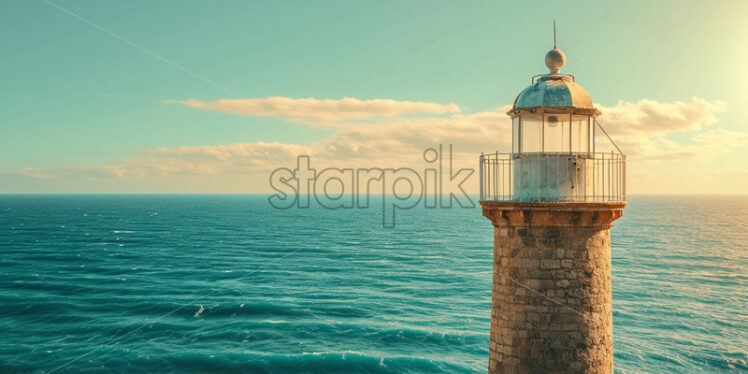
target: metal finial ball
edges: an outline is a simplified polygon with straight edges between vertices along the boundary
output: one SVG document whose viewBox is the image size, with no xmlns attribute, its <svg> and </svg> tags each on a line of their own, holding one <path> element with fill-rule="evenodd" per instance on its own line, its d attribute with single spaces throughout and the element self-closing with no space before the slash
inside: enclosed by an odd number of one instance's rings
<svg viewBox="0 0 748 374">
<path fill-rule="evenodd" d="M 545 62 L 546 66 L 550 69 L 551 74 L 557 74 L 565 63 L 565 57 L 564 53 L 560 50 L 555 48 L 548 52 L 545 57 Z"/>
</svg>

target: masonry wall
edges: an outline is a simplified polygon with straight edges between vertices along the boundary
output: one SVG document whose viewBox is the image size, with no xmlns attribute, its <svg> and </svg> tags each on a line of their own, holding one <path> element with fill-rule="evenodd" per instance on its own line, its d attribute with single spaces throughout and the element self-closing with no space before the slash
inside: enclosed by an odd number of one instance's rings
<svg viewBox="0 0 748 374">
<path fill-rule="evenodd" d="M 484 213 L 494 224 L 494 264 L 489 364 L 489 373 L 613 373 L 610 241 L 610 224 L 620 216 L 625 203 L 542 203 L 482 202 Z"/>
</svg>

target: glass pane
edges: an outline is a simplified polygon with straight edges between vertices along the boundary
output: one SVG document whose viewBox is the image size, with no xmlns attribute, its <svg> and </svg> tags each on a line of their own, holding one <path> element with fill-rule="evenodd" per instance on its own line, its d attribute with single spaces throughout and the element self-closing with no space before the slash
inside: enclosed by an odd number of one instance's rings
<svg viewBox="0 0 748 374">
<path fill-rule="evenodd" d="M 544 117 L 544 131 L 543 135 L 544 141 L 544 152 L 552 153 L 563 152 L 564 150 L 564 143 L 568 143 L 568 131 L 565 136 L 564 130 L 569 128 L 569 114 L 546 114 Z M 568 151 L 568 146 L 566 148 Z"/>
<path fill-rule="evenodd" d="M 516 153 L 519 152 L 519 117 L 516 117 L 512 119 L 512 131 L 513 135 L 512 140 L 512 152 Z"/>
<path fill-rule="evenodd" d="M 585 116 L 575 115 L 572 119 L 571 132 L 572 130 L 571 139 L 572 139 L 571 148 L 572 152 L 589 152 L 589 117 Z"/>
<path fill-rule="evenodd" d="M 542 147 L 541 131 L 542 117 L 539 115 L 525 115 L 521 117 L 521 152 L 542 152 Z"/>
</svg>

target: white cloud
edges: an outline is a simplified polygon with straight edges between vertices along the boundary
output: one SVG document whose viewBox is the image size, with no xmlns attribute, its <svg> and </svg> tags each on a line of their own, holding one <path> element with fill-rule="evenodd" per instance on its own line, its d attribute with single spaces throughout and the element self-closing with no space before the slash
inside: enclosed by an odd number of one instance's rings
<svg viewBox="0 0 748 374">
<path fill-rule="evenodd" d="M 607 130 L 612 135 L 618 136 L 641 135 L 660 135 L 675 131 L 689 131 L 698 130 L 705 126 L 716 124 L 718 120 L 716 114 L 725 111 L 727 107 L 726 103 L 719 101 L 710 101 L 694 97 L 690 102 L 675 101 L 669 104 L 648 99 L 642 99 L 636 102 L 629 102 L 621 101 L 612 107 L 599 106 L 603 114 L 600 119 L 612 124 Z"/>
<path fill-rule="evenodd" d="M 701 131 L 706 127 L 718 124 L 717 114 L 727 109 L 726 103 L 719 101 L 709 101 L 693 97 L 690 102 L 680 102 L 665 103 L 647 99 L 643 99 L 636 102 L 621 102 L 611 107 L 598 106 L 603 114 L 598 120 L 616 143 L 627 155 L 631 161 L 664 162 L 669 161 L 685 161 L 697 158 L 709 158 L 719 153 L 729 152 L 748 144 L 748 133 L 715 128 L 692 135 L 689 141 L 675 141 L 671 139 L 674 134 Z M 598 133 L 598 150 L 607 150 L 609 143 L 602 133 Z"/>
<path fill-rule="evenodd" d="M 31 178 L 59 178 L 65 175 L 88 178 L 150 181 L 189 180 L 191 184 L 205 180 L 198 191 L 221 189 L 220 181 L 241 180 L 247 191 L 259 192 L 268 191 L 267 177 L 272 169 L 283 167 L 294 168 L 297 155 L 310 155 L 315 168 L 336 167 L 427 167 L 421 156 L 427 147 L 452 144 L 455 150 L 454 167 L 476 167 L 479 152 L 511 152 L 511 125 L 506 106 L 489 111 L 469 114 L 458 113 L 445 117 L 403 117 L 398 114 L 413 113 L 437 104 L 401 102 L 386 100 L 363 101 L 354 99 L 330 100 L 300 99 L 308 101 L 308 105 L 297 108 L 274 106 L 256 109 L 256 113 L 272 113 L 286 117 L 333 121 L 338 128 L 328 137 L 307 145 L 263 142 L 151 149 L 113 165 L 68 167 L 47 170 L 31 169 L 16 170 L 16 174 Z M 627 154 L 631 170 L 630 179 L 660 180 L 645 172 L 643 166 L 658 162 L 689 161 L 697 158 L 704 159 L 748 145 L 748 133 L 715 127 L 718 113 L 726 109 L 724 103 L 694 98 L 689 102 L 664 103 L 645 99 L 635 102 L 621 102 L 611 107 L 599 107 L 604 112 L 601 121 L 610 134 Z M 677 185 L 680 175 L 662 179 L 665 185 Z M 647 183 L 638 183 L 634 180 L 629 186 L 640 185 L 645 192 L 651 189 Z M 368 119 L 350 127 L 343 120 Z M 673 140 L 673 134 L 677 134 L 688 135 L 687 140 Z M 178 191 L 189 192 L 192 185 L 180 185 Z M 339 104 L 347 100 L 354 104 L 344 109 Z M 442 113 L 448 109 L 431 108 L 431 113 Z M 242 190 L 233 182 L 231 192 Z M 719 178 L 730 178 L 728 173 Z M 373 101 L 388 103 L 381 105 Z"/>
<path fill-rule="evenodd" d="M 306 123 L 314 125 L 334 125 L 334 123 L 349 120 L 358 120 L 379 117 L 389 117 L 407 114 L 427 113 L 432 114 L 455 113 L 460 112 L 460 108 L 454 104 L 447 105 L 425 102 L 399 101 L 386 99 L 361 100 L 353 98 L 344 98 L 339 100 L 306 98 L 297 99 L 286 97 L 268 97 L 266 98 L 238 99 L 227 99 L 210 102 L 204 102 L 196 100 L 169 100 L 165 102 L 186 105 L 195 108 L 249 116 L 279 116 L 290 121 Z"/>
<path fill-rule="evenodd" d="M 424 149 L 440 144 L 453 144 L 457 152 L 465 152 L 471 154 L 501 150 L 505 152 L 510 151 L 511 143 L 511 121 L 505 113 L 510 107 L 506 106 L 491 111 L 468 114 L 459 114 L 446 118 L 398 118 L 388 119 L 380 122 L 342 128 L 319 143 L 322 151 L 331 158 L 353 158 L 362 159 L 374 157 L 379 158 L 398 158 L 406 154 L 420 155 Z"/>
<path fill-rule="evenodd" d="M 255 170 L 271 170 L 301 154 L 308 154 L 312 151 L 310 147 L 292 144 L 256 142 L 258 143 L 240 143 L 229 145 L 201 146 L 169 148 L 165 147 L 143 151 L 139 157 L 123 160 L 123 164 L 130 172 L 140 175 L 156 174 L 160 175 L 181 174 L 214 175 L 225 173 Z"/>
</svg>

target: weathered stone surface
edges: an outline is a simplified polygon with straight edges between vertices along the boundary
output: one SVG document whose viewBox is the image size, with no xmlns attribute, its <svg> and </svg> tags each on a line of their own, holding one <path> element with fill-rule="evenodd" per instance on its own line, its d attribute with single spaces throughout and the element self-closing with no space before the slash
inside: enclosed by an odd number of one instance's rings
<svg viewBox="0 0 748 374">
<path fill-rule="evenodd" d="M 494 266 L 490 342 L 489 373 L 613 373 L 610 245 L 609 230 L 613 221 L 621 216 L 625 203 L 546 203 L 494 202 L 482 201 L 483 214 L 494 223 Z"/>
</svg>

